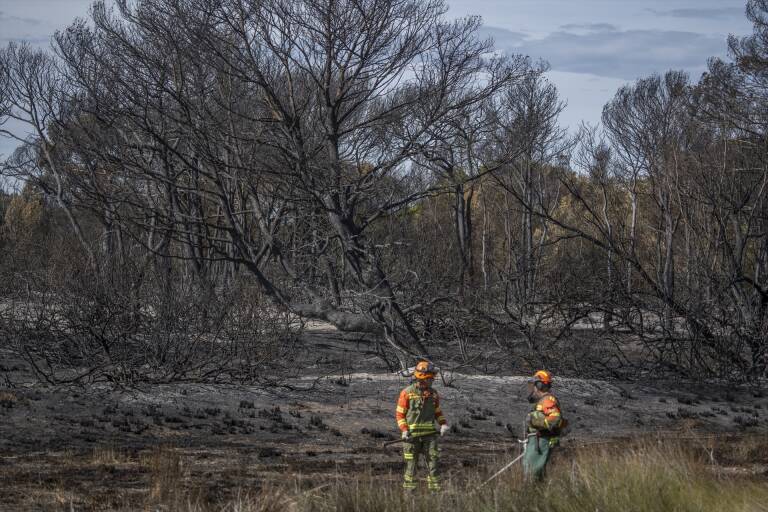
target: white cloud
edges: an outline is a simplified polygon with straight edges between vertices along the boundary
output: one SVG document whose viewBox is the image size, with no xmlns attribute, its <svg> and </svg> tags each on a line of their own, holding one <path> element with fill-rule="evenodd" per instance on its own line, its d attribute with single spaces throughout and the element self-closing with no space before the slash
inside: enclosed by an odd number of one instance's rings
<svg viewBox="0 0 768 512">
<path fill-rule="evenodd" d="M 648 8 L 647 11 L 660 16 L 666 16 L 680 18 L 705 19 L 718 19 L 741 17 L 745 16 L 745 9 L 742 5 L 741 9 L 737 7 L 721 8 L 685 8 L 666 10 L 661 10 Z"/>
<path fill-rule="evenodd" d="M 555 31 L 540 39 L 521 39 L 518 32 L 506 37 L 504 29 L 492 26 L 487 33 L 495 38 L 497 48 L 509 53 L 519 53 L 546 60 L 551 64 L 553 70 L 632 80 L 655 73 L 662 73 L 669 69 L 681 69 L 697 74 L 705 69 L 707 58 L 725 55 L 726 45 L 722 36 L 683 31 L 649 30 L 621 30 L 610 24 L 592 24 L 588 25 L 570 25 L 568 29 Z"/>
<path fill-rule="evenodd" d="M 0 0 L 0 42 L 19 41 L 25 41 L 38 46 L 46 46 L 49 42 L 55 31 L 65 28 L 77 17 L 86 17 L 93 0 Z"/>
<path fill-rule="evenodd" d="M 0 11 L 0 24 L 20 24 L 33 25 L 33 26 L 42 24 L 40 23 L 42 22 L 38 19 L 23 17 L 8 15 L 4 12 Z"/>
<path fill-rule="evenodd" d="M 688 70 L 696 79 L 697 73 L 704 69 L 708 56 L 725 54 L 725 36 L 729 33 L 745 35 L 752 30 L 743 14 L 746 0 L 448 0 L 450 7 L 449 16 L 481 15 L 488 25 L 483 30 L 484 35 L 493 37 L 503 51 L 526 54 L 549 61 L 554 68 L 548 75 L 569 104 L 561 120 L 573 128 L 582 120 L 597 122 L 603 106 L 626 81 L 675 68 Z M 87 16 L 92 0 L 0 0 L 0 42 L 23 39 L 44 47 L 54 32 L 69 25 L 75 17 Z M 8 154 L 16 144 L 0 138 L 0 153 Z"/>
<path fill-rule="evenodd" d="M 559 28 L 562 30 L 572 31 L 577 30 L 581 30 L 590 32 L 601 31 L 615 31 L 619 29 L 616 25 L 608 23 L 589 23 L 579 24 L 569 23 L 571 24 L 561 25 Z"/>
</svg>

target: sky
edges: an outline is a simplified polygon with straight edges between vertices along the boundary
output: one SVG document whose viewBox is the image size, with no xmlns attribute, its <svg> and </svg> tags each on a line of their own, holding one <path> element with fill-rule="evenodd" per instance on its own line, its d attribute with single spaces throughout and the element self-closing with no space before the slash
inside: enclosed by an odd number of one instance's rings
<svg viewBox="0 0 768 512">
<path fill-rule="evenodd" d="M 498 49 L 506 53 L 527 55 L 548 61 L 551 67 L 548 77 L 557 87 L 567 106 L 561 117 L 561 124 L 574 130 L 582 121 L 597 124 L 603 106 L 621 86 L 642 77 L 672 69 L 686 70 L 695 81 L 705 69 L 708 57 L 726 55 L 727 34 L 749 35 L 751 26 L 744 14 L 746 0 L 448 0 L 450 17 L 480 15 L 485 23 L 481 35 L 492 37 Z M 65 27 L 77 17 L 87 16 L 91 0 L 0 0 L 0 46 L 12 41 L 26 40 L 36 45 L 47 46 L 54 31 Z M 17 144 L 0 138 L 0 155 L 8 155 Z"/>
</svg>

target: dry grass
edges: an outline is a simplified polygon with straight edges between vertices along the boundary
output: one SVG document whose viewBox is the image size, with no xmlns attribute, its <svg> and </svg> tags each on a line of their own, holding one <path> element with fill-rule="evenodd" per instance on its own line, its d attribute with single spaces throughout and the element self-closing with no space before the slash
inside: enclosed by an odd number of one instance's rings
<svg viewBox="0 0 768 512">
<path fill-rule="evenodd" d="M 413 495 L 403 493 L 398 475 L 364 474 L 338 474 L 325 480 L 311 482 L 288 474 L 277 484 L 231 492 L 212 500 L 203 490 L 208 482 L 192 479 L 191 461 L 186 462 L 180 451 L 172 448 L 157 448 L 131 460 L 121 451 L 108 447 L 99 448 L 81 461 L 93 471 L 125 462 L 124 467 L 137 464 L 144 484 L 135 494 L 121 494 L 119 489 L 110 497 L 78 493 L 57 484 L 40 493 L 42 510 L 74 510 L 170 512 L 374 512 L 438 510 L 484 512 L 631 512 L 635 511 L 706 512 L 768 512 L 768 490 L 765 473 L 750 471 L 751 466 L 768 463 L 768 438 L 704 437 L 695 440 L 671 441 L 667 438 L 593 445 L 561 450 L 557 455 L 546 482 L 533 485 L 522 480 L 519 465 L 482 489 L 478 485 L 503 464 L 505 460 L 490 461 L 486 467 L 475 470 L 445 467 L 444 491 L 436 495 L 426 493 L 423 487 Z M 740 461 L 741 472 L 723 471 L 732 461 Z"/>
<path fill-rule="evenodd" d="M 0 391 L 0 407 L 9 408 L 14 406 L 19 403 L 19 399 L 17 395 L 11 392 L 4 391 Z"/>
<path fill-rule="evenodd" d="M 497 466 L 491 465 L 481 472 L 451 474 L 446 480 L 443 492 L 437 495 L 419 492 L 414 495 L 404 494 L 398 482 L 373 476 L 343 475 L 307 491 L 286 487 L 239 494 L 235 500 L 225 504 L 205 505 L 172 500 L 166 509 L 188 512 L 270 512 L 283 511 L 306 512 L 374 512 L 439 510 L 483 512 L 592 512 L 663 511 L 686 512 L 763 512 L 768 510 L 768 490 L 763 477 L 724 477 L 708 464 L 707 443 L 682 444 L 656 440 L 627 444 L 589 446 L 570 453 L 561 452 L 545 484 L 533 484 L 523 481 L 518 467 L 482 489 L 478 486 Z M 731 454 L 735 457 L 748 454 L 762 456 L 767 445 L 765 440 L 754 439 L 737 443 L 727 439 L 724 444 L 738 448 Z M 156 481 L 172 487 L 178 485 L 178 470 L 168 465 L 167 456 L 157 466 L 160 473 L 169 473 Z M 156 498 L 170 497 L 172 493 L 162 492 Z M 726 449 L 712 445 L 710 449 Z"/>
<path fill-rule="evenodd" d="M 141 457 L 140 464 L 149 471 L 150 480 L 148 503 L 168 506 L 172 510 L 180 509 L 186 502 L 185 482 L 181 456 L 171 448 L 160 447 Z"/>
<path fill-rule="evenodd" d="M 483 512 L 591 512 L 664 511 L 687 512 L 765 512 L 768 508 L 768 489 L 764 479 L 745 478 L 733 479 L 720 476 L 704 463 L 701 452 L 675 443 L 647 443 L 626 447 L 609 447 L 584 449 L 565 460 L 565 453 L 553 468 L 547 481 L 541 485 L 523 482 L 518 469 L 486 487 L 478 489 L 483 475 L 478 474 L 448 482 L 444 491 L 438 495 L 418 494 L 412 497 L 403 494 L 397 485 L 382 485 L 380 480 L 337 482 L 327 494 L 302 501 L 298 508 L 303 512 L 369 512 L 439 510 Z"/>
<path fill-rule="evenodd" d="M 762 461 L 768 463 L 768 439 L 764 436 L 745 436 L 741 437 L 733 437 L 727 442 L 718 442 L 713 452 L 715 459 L 718 463 L 738 464 L 744 461 Z"/>
<path fill-rule="evenodd" d="M 95 465 L 112 466 L 120 464 L 125 464 L 130 462 L 130 458 L 124 452 L 117 448 L 112 446 L 101 446 L 93 449 L 91 456 L 91 464 Z"/>
<path fill-rule="evenodd" d="M 298 504 L 294 496 L 292 497 L 284 491 L 279 489 L 272 489 L 253 493 L 242 492 L 233 500 L 223 505 L 217 506 L 208 506 L 199 504 L 189 504 L 182 512 L 295 512 L 299 512 Z"/>
</svg>

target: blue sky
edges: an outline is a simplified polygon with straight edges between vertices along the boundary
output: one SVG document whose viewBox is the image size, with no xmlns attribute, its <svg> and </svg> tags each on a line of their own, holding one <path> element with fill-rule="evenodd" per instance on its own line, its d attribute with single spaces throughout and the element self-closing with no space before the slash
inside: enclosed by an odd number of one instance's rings
<svg viewBox="0 0 768 512">
<path fill-rule="evenodd" d="M 751 26 L 744 13 L 747 0 L 452 0 L 450 13 L 458 16 L 473 14 L 483 16 L 485 34 L 495 39 L 497 48 L 509 53 L 522 53 L 547 60 L 552 67 L 549 77 L 569 104 L 560 121 L 574 129 L 583 120 L 594 124 L 599 121 L 603 105 L 611 98 L 619 87 L 638 78 L 672 69 L 686 70 L 695 81 L 706 68 L 706 61 L 710 56 L 726 56 L 726 39 L 728 34 L 749 35 Z"/>
<path fill-rule="evenodd" d="M 552 69 L 549 77 L 569 104 L 560 121 L 574 129 L 581 121 L 597 123 L 603 106 L 621 85 L 652 73 L 662 73 L 671 68 L 687 70 L 695 80 L 705 68 L 707 57 L 726 55 L 725 40 L 728 34 L 748 35 L 752 28 L 744 16 L 745 0 L 449 0 L 451 16 L 481 15 L 484 21 L 483 35 L 494 37 L 498 49 L 511 53 L 521 53 L 549 61 Z M 87 15 L 91 0 L 0 0 L 0 45 L 13 40 L 26 40 L 39 45 L 46 45 L 55 30 L 67 26 L 75 17 Z M 16 143 L 0 139 L 0 155 L 10 153 Z"/>
</svg>

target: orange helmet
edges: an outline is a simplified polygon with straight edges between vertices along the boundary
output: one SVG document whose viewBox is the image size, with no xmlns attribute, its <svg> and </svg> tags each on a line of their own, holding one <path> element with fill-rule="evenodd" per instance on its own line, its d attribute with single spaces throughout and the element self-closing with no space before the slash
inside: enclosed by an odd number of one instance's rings
<svg viewBox="0 0 768 512">
<path fill-rule="evenodd" d="M 552 383 L 552 377 L 551 373 L 546 370 L 539 370 L 534 373 L 532 381 L 536 382 L 540 382 L 549 387 Z"/>
<path fill-rule="evenodd" d="M 418 362 L 414 370 L 413 375 L 417 380 L 422 380 L 430 378 L 434 378 L 437 370 L 435 366 L 431 362 L 426 360 L 421 360 L 423 361 Z"/>
</svg>

